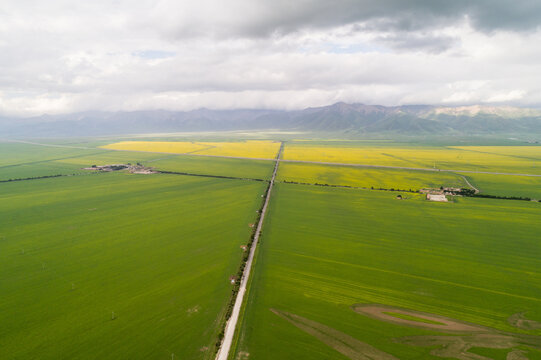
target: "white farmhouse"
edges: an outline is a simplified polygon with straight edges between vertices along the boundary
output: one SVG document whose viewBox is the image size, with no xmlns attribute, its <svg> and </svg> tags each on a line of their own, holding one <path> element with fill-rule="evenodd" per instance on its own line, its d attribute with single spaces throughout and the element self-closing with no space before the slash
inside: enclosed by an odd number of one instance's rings
<svg viewBox="0 0 541 360">
<path fill-rule="evenodd" d="M 427 194 L 427 200 L 434 201 L 445 202 L 449 201 L 448 200 L 445 195 L 441 194 Z"/>
</svg>

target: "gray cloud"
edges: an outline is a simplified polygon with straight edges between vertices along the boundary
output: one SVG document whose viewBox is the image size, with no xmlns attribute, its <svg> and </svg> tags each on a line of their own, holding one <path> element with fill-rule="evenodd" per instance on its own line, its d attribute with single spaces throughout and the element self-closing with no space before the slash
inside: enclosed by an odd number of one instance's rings
<svg viewBox="0 0 541 360">
<path fill-rule="evenodd" d="M 457 38 L 445 35 L 436 35 L 428 33 L 404 32 L 399 32 L 376 37 L 377 42 L 395 49 L 405 51 L 422 51 L 430 53 L 440 53 L 452 48 L 458 40 Z"/>
<path fill-rule="evenodd" d="M 275 35 L 282 35 L 305 29 L 323 29 L 346 24 L 361 23 L 373 30 L 416 31 L 449 25 L 468 18 L 474 28 L 488 32 L 499 30 L 524 31 L 537 29 L 541 23 L 541 3 L 536 0 L 519 0 L 515 1 L 503 0 L 408 0 L 336 0 L 332 1 L 322 0 L 289 1 L 285 0 L 266 1 L 232 0 L 219 7 L 217 16 L 208 16 L 207 11 L 201 9 L 217 5 L 206 1 L 199 2 L 200 6 L 187 6 L 175 4 L 171 2 L 162 2 L 162 7 L 171 8 L 169 29 L 173 35 L 181 38 L 199 36 L 231 36 L 264 37 Z M 159 17 L 162 11 L 157 11 Z"/>
<path fill-rule="evenodd" d="M 391 105 L 406 103 L 436 103 L 509 102 L 521 105 L 541 105 L 541 85 L 536 81 L 541 75 L 541 48 L 533 45 L 541 42 L 539 2 L 491 0 L 464 1 L 344 0 L 327 1 L 305 0 L 301 1 L 201 0 L 197 2 L 162 0 L 74 2 L 70 0 L 28 1 L 5 0 L 0 8 L 0 114 L 33 115 L 48 112 L 64 112 L 86 110 L 129 110 L 162 107 L 168 109 L 255 107 L 297 108 L 341 101 L 376 103 Z"/>
</svg>

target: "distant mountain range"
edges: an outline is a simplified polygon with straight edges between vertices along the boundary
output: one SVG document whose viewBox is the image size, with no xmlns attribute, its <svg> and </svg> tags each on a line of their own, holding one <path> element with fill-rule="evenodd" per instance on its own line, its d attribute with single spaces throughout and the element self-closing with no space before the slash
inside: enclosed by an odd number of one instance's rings
<svg viewBox="0 0 541 360">
<path fill-rule="evenodd" d="M 216 110 L 202 109 L 184 112 L 159 110 L 127 112 L 87 112 L 64 115 L 45 115 L 25 119 L 0 118 L 0 137 L 45 137 L 88 136 L 177 132 L 240 130 L 273 129 L 315 132 L 347 133 L 352 135 L 373 134 L 377 133 L 415 135 L 430 134 L 455 135 L 466 134 L 541 134 L 541 110 L 511 107 L 482 106 L 444 107 L 422 105 L 414 105 L 390 107 L 374 105 L 337 103 L 332 105 L 293 111 L 263 110 Z"/>
</svg>

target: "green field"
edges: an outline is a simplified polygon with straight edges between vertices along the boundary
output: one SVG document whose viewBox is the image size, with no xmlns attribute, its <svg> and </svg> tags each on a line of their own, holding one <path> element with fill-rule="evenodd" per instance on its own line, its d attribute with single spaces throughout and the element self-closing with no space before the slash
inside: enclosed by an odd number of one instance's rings
<svg viewBox="0 0 541 360">
<path fill-rule="evenodd" d="M 462 175 L 483 194 L 541 198 L 541 177 L 425 171 L 287 162 L 281 161 L 266 218 L 231 359 L 349 359 L 376 360 L 456 358 L 482 360 L 512 359 L 541 359 L 541 202 L 456 197 L 447 203 L 427 202 L 422 194 L 402 193 L 404 200 L 396 199 L 397 192 L 376 191 L 380 189 L 418 190 L 422 188 L 467 187 Z M 249 241 L 266 186 L 271 176 L 274 162 L 248 159 L 108 150 L 96 148 L 117 139 L 48 140 L 48 146 L 19 143 L 0 143 L 0 325 L 0 359 L 211 359 L 231 297 L 230 276 L 237 273 L 243 257 L 241 246 Z M 399 143 L 391 141 L 295 141 L 286 142 L 286 157 L 320 161 L 380 164 L 390 166 L 432 167 L 434 154 L 439 156 L 438 168 L 464 165 L 463 169 L 538 172 L 541 146 L 505 146 L 499 143 L 436 143 Z M 104 173 L 81 169 L 90 165 L 139 163 L 157 170 L 198 175 L 158 174 L 138 175 L 123 171 Z M 312 184 L 346 186 L 355 188 L 323 187 Z M 186 137 L 184 142 L 205 140 Z M 55 178 L 28 179 L 62 174 Z M 243 148 L 235 148 L 243 158 Z"/>
<path fill-rule="evenodd" d="M 269 179 L 273 169 L 273 162 L 268 161 L 222 158 L 199 156 L 172 156 L 162 155 L 162 159 L 149 161 L 145 161 L 143 165 L 154 167 L 157 169 L 165 171 L 224 176 L 261 179 Z"/>
<path fill-rule="evenodd" d="M 511 196 L 528 197 L 536 199 L 541 199 L 541 177 L 513 176 L 486 174 L 477 174 L 465 173 L 464 176 L 466 176 L 471 183 L 478 188 L 481 192 L 494 195 Z"/>
<path fill-rule="evenodd" d="M 40 163 L 46 161 L 65 159 L 98 152 L 99 150 L 76 149 L 72 148 L 44 146 L 21 143 L 3 142 L 0 141 L 0 154 L 3 154 L 0 158 L 0 168 L 12 165 L 29 164 Z"/>
<path fill-rule="evenodd" d="M 134 175 L 123 173 L 109 173 L 90 176 L 76 176 L 5 183 L 0 184 L 0 321 L 0 359 L 171 359 L 171 354 L 181 359 L 210 359 L 219 323 L 231 291 L 229 276 L 236 273 L 242 254 L 240 246 L 248 241 L 251 230 L 248 225 L 254 221 L 266 183 L 171 175 Z"/>
<path fill-rule="evenodd" d="M 116 151 L 100 149 L 78 149 L 15 143 L 0 143 L 0 150 L 3 156 L 0 160 L 0 181 L 5 180 L 44 176 L 76 174 L 81 175 L 90 173 L 80 169 L 94 165 L 100 165 L 126 163 L 138 163 L 164 171 L 246 178 L 269 179 L 273 168 L 273 163 L 269 161 L 248 160 L 197 156 L 184 156 L 128 151 Z"/>
<path fill-rule="evenodd" d="M 43 176 L 77 174 L 88 174 L 88 171 L 81 170 L 81 168 L 93 165 L 102 165 L 118 163 L 131 163 L 142 162 L 163 157 L 159 154 L 128 152 L 107 151 L 100 149 L 79 149 L 16 143 L 0 143 L 0 151 L 2 154 L 0 161 L 0 180 L 17 179 Z"/>
<path fill-rule="evenodd" d="M 99 150 L 91 150 L 49 147 L 35 145 L 16 143 L 4 143 L 0 142 L 0 172 L 0 180 L 4 180 L 40 176 L 47 176 L 61 174 L 70 174 L 79 172 L 77 167 L 61 162 L 69 160 L 88 154 L 99 153 Z"/>
<path fill-rule="evenodd" d="M 365 168 L 342 166 L 336 166 L 302 163 L 296 163 L 282 162 L 280 166 L 277 179 L 283 181 L 306 183 L 313 184 L 313 183 L 335 185 L 369 188 L 397 189 L 412 190 L 416 191 L 423 188 L 456 187 L 468 187 L 462 178 L 456 174 L 444 172 L 418 171 L 414 171 L 390 169 Z"/>
<path fill-rule="evenodd" d="M 539 240 L 539 203 L 485 199 L 460 198 L 451 203 L 430 203 L 418 196 L 405 200 L 396 200 L 392 193 L 288 184 L 277 184 L 265 226 L 239 338 L 235 359 L 365 359 L 360 355 L 367 344 L 381 352 L 399 359 L 438 359 L 430 352 L 449 343 L 448 337 L 441 341 L 442 332 L 375 319 L 353 311 L 352 304 L 379 304 L 390 307 L 392 314 L 404 309 L 433 315 L 438 323 L 441 316 L 489 328 L 490 334 L 522 334 L 536 335 L 529 345 L 513 346 L 526 352 L 529 359 L 541 359 L 541 330 L 527 331 L 510 325 L 506 320 L 514 314 L 526 312 L 528 319 L 541 322 L 541 244 Z M 477 353 L 499 353 L 505 356 L 506 351 L 474 346 Z M 357 355 L 345 356 L 335 349 L 344 349 L 344 344 Z M 408 336 L 425 336 L 425 338 L 405 338 Z M 388 358 L 380 354 L 372 358 Z"/>
</svg>

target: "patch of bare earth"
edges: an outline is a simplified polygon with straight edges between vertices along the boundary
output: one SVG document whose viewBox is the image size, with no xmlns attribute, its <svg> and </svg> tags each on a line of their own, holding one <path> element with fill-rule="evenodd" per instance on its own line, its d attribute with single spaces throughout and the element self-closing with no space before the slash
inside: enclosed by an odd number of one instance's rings
<svg viewBox="0 0 541 360">
<path fill-rule="evenodd" d="M 348 335 L 322 324 L 302 317 L 294 314 L 274 309 L 269 309 L 275 314 L 288 321 L 298 328 L 311 335 L 350 359 L 355 360 L 398 360 L 396 357 L 381 351 L 370 345 L 360 341 Z"/>
<path fill-rule="evenodd" d="M 387 322 L 414 327 L 432 330 L 437 330 L 447 332 L 465 332 L 469 333 L 476 332 L 490 332 L 490 329 L 475 325 L 462 322 L 456 320 L 441 316 L 389 306 L 368 304 L 358 304 L 351 307 L 356 312 L 364 315 L 373 318 Z M 407 316 L 411 316 L 423 320 L 440 323 L 441 324 L 434 324 L 427 322 L 404 319 L 386 313 L 391 312 Z"/>
<path fill-rule="evenodd" d="M 524 312 L 522 313 L 518 313 L 513 315 L 508 318 L 508 323 L 513 326 L 524 330 L 534 330 L 541 329 L 541 323 L 533 320 L 529 320 L 525 318 L 525 314 Z"/>
<path fill-rule="evenodd" d="M 468 352 L 472 348 L 508 349 L 512 349 L 507 356 L 507 360 L 520 360 L 527 359 L 524 352 L 518 349 L 513 348 L 523 345 L 525 345 L 537 348 L 536 342 L 517 336 L 493 333 L 495 334 L 478 334 L 462 336 L 411 336 L 394 339 L 395 342 L 412 346 L 429 347 L 438 347 L 430 352 L 432 355 L 444 358 L 450 358 L 464 360 L 490 360 L 490 358 Z"/>
<path fill-rule="evenodd" d="M 505 332 L 460 321 L 442 316 L 389 306 L 374 304 L 358 304 L 351 307 L 357 313 L 379 320 L 395 324 L 442 332 L 442 335 L 427 335 L 409 336 L 391 339 L 396 343 L 410 346 L 432 348 L 430 353 L 436 357 L 464 360 L 491 360 L 490 358 L 468 351 L 473 348 L 508 349 L 506 360 L 528 360 L 527 353 L 523 348 L 527 348 L 541 350 L 541 336 L 534 335 Z M 275 314 L 288 321 L 298 328 L 311 335 L 350 359 L 355 360 L 395 360 L 396 358 L 348 335 L 327 326 L 291 313 L 274 309 L 269 309 Z M 523 314 L 515 314 L 509 320 L 511 325 L 527 330 L 538 329 L 539 323 L 534 321 L 525 319 Z"/>
<path fill-rule="evenodd" d="M 526 352 L 522 350 L 515 350 L 513 351 L 508 353 L 506 359 L 507 360 L 528 360 L 528 358 L 526 356 Z"/>
<path fill-rule="evenodd" d="M 525 352 L 516 347 L 525 346 L 541 350 L 541 337 L 533 335 L 518 334 L 503 332 L 497 330 L 463 322 L 445 317 L 416 311 L 381 305 L 371 305 L 355 305 L 351 308 L 358 313 L 386 322 L 420 328 L 445 332 L 456 332 L 462 334 L 452 336 L 446 335 L 410 336 L 392 339 L 394 342 L 411 346 L 435 348 L 431 351 L 432 355 L 444 358 L 450 358 L 462 360 L 489 360 L 491 359 L 468 351 L 472 348 L 509 349 L 507 360 L 526 360 Z M 536 326 L 523 318 L 522 314 L 515 314 L 510 319 L 510 323 L 515 326 Z M 399 315 L 416 317 L 419 321 L 405 319 L 389 314 L 388 312 Z M 440 323 L 436 324 L 421 321 L 423 320 Z M 520 322 L 525 320 L 527 323 Z"/>
<path fill-rule="evenodd" d="M 200 309 L 200 307 L 201 306 L 197 305 L 193 307 L 186 310 L 186 311 L 188 315 L 189 316 L 193 314 L 198 313 Z"/>
<path fill-rule="evenodd" d="M 237 360 L 248 360 L 250 355 L 250 353 L 244 351 L 240 351 L 237 356 Z"/>
</svg>

